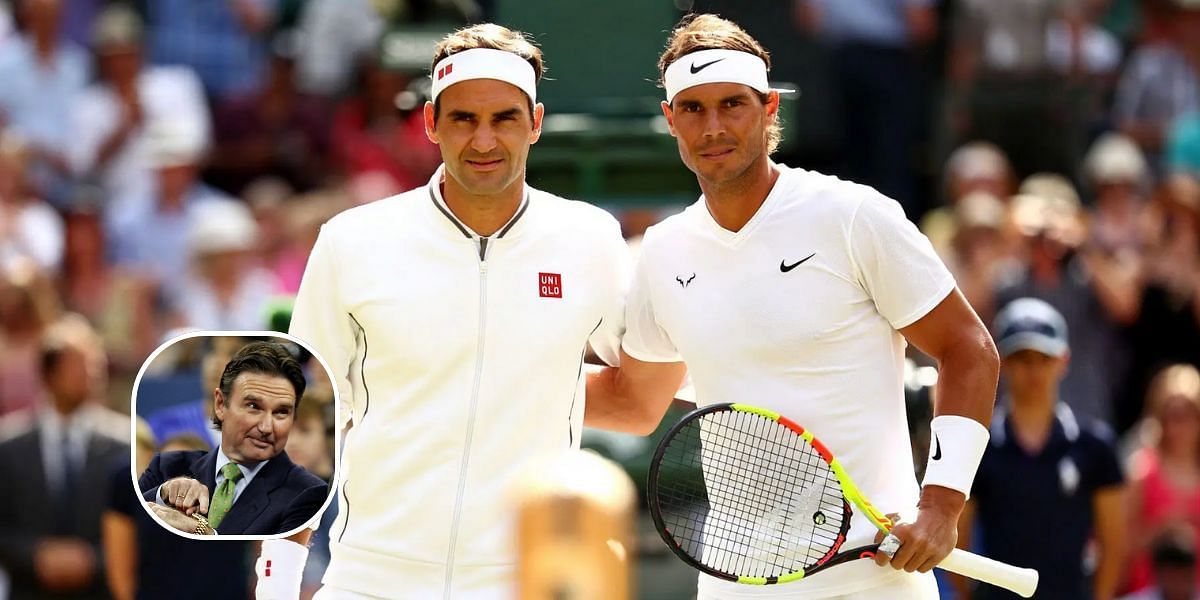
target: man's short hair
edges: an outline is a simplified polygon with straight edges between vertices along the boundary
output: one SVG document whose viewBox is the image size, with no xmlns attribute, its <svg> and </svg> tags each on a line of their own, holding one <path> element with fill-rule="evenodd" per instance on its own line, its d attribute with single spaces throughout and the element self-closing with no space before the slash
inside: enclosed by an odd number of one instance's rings
<svg viewBox="0 0 1200 600">
<path fill-rule="evenodd" d="M 440 61 L 451 55 L 468 50 L 482 48 L 499 50 L 513 53 L 526 60 L 533 68 L 536 82 L 540 82 L 545 70 L 545 65 L 542 52 L 526 34 L 493 23 L 484 23 L 459 29 L 443 38 L 436 46 L 430 69 L 431 73 Z M 440 100 L 434 100 L 434 119 L 436 124 L 440 111 Z M 533 102 L 530 98 L 528 103 L 531 119 L 533 115 Z"/>
<path fill-rule="evenodd" d="M 298 410 L 306 387 L 306 382 L 301 365 L 282 343 L 256 340 L 245 345 L 226 364 L 220 379 L 219 388 L 227 403 L 231 397 L 233 383 L 242 373 L 252 373 L 285 378 L 291 385 L 294 392 L 295 410 Z M 213 413 L 213 424 L 216 429 L 221 430 L 221 420 Z"/>
<path fill-rule="evenodd" d="M 665 49 L 661 55 L 658 64 L 660 76 L 659 85 L 665 88 L 665 73 L 668 67 L 683 56 L 699 51 L 720 49 L 744 52 L 762 58 L 769 72 L 771 65 L 770 55 L 763 46 L 736 23 L 712 14 L 686 15 L 671 33 Z M 776 122 L 767 127 L 768 153 L 774 153 L 782 140 L 782 127 L 777 117 Z M 768 94 L 755 91 L 763 105 L 767 102 Z"/>
</svg>

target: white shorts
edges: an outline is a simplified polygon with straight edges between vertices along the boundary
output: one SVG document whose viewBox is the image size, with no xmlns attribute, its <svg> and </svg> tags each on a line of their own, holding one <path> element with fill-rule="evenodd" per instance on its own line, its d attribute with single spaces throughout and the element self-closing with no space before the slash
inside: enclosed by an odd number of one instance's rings
<svg viewBox="0 0 1200 600">
<path fill-rule="evenodd" d="M 807 600 L 939 600 L 940 596 L 936 579 L 933 573 L 906 573 L 901 577 L 890 580 L 887 585 L 843 595 L 814 597 Z M 696 600 L 725 600 L 716 596 L 700 593 Z M 767 586 L 760 589 L 767 590 Z"/>
</svg>

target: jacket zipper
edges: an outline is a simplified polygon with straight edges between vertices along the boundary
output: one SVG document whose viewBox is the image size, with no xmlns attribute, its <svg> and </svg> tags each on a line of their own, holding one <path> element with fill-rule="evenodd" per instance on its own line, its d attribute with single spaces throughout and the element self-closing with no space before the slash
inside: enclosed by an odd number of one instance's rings
<svg viewBox="0 0 1200 600">
<path fill-rule="evenodd" d="M 487 270 L 486 253 L 489 237 L 479 237 L 479 285 L 480 283 L 477 353 L 473 386 L 467 417 L 467 434 L 465 440 L 450 535 L 443 597 L 447 600 L 451 598 L 452 580 L 455 553 L 460 522 L 474 424 L 483 368 L 486 321 L 486 296 Z"/>
</svg>

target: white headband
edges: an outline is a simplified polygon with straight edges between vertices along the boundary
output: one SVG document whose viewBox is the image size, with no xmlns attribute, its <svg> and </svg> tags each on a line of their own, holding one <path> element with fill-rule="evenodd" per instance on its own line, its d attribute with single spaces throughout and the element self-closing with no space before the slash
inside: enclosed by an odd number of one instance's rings
<svg viewBox="0 0 1200 600">
<path fill-rule="evenodd" d="M 771 90 L 768 83 L 766 63 L 759 57 L 749 53 L 739 51 L 722 49 L 709 49 L 690 53 L 674 61 L 666 70 L 664 76 L 667 103 L 672 102 L 675 95 L 684 90 L 699 85 L 713 83 L 734 83 L 746 85 L 761 93 L 765 93 Z M 775 89 L 780 92 L 790 92 L 795 90 Z"/>
<path fill-rule="evenodd" d="M 441 92 L 453 84 L 474 79 L 492 79 L 510 83 L 525 92 L 532 102 L 536 103 L 536 77 L 532 65 L 522 57 L 511 52 L 487 48 L 474 48 L 450 55 L 437 63 L 430 75 L 432 82 L 432 98 L 435 102 Z"/>
</svg>

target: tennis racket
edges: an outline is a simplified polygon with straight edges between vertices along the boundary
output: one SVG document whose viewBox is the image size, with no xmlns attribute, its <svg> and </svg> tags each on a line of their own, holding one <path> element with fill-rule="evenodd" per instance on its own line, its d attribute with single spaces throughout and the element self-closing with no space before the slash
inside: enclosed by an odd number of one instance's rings
<svg viewBox="0 0 1200 600">
<path fill-rule="evenodd" d="M 697 570 L 725 580 L 760 585 L 792 582 L 852 560 L 875 557 L 879 544 L 843 549 L 855 505 L 880 531 L 888 532 L 894 523 L 867 500 L 828 449 L 807 430 L 777 413 L 743 404 L 718 404 L 696 409 L 671 428 L 657 448 L 649 471 L 648 502 L 657 530 L 674 553 Z M 1038 571 L 1015 567 L 956 548 L 938 567 L 1004 588 L 1029 598 L 1037 587 Z"/>
</svg>

